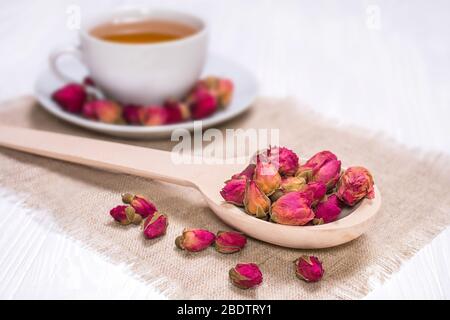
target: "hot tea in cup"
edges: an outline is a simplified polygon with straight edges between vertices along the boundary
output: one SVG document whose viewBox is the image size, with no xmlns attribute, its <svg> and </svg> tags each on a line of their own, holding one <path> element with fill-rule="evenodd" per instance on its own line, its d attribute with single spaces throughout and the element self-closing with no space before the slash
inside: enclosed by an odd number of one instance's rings
<svg viewBox="0 0 450 320">
<path fill-rule="evenodd" d="M 132 44 L 140 44 L 157 43 L 178 40 L 195 34 L 198 30 L 191 26 L 172 21 L 152 19 L 145 19 L 136 21 L 117 23 L 110 22 L 94 27 L 90 32 L 91 35 L 105 41 Z"/>
</svg>

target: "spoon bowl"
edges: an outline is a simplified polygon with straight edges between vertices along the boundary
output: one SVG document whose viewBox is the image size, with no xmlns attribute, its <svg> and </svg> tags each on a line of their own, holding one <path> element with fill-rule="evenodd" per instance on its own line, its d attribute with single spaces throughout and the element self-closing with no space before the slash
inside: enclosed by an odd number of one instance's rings
<svg viewBox="0 0 450 320">
<path fill-rule="evenodd" d="M 192 164 L 175 164 L 172 153 L 158 150 L 55 133 L 37 130 L 5 126 L 0 126 L 0 146 L 51 158 L 116 172 L 124 173 L 158 180 L 198 189 L 213 212 L 228 225 L 255 239 L 285 247 L 308 249 L 316 249 L 336 246 L 350 241 L 362 235 L 372 224 L 381 205 L 381 194 L 375 185 L 375 199 L 363 199 L 351 212 L 347 211 L 341 218 L 331 223 L 313 226 L 288 226 L 258 219 L 247 214 L 241 209 L 224 201 L 219 192 L 223 185 L 233 174 L 241 171 L 245 165 L 239 164 L 226 165 Z"/>
</svg>

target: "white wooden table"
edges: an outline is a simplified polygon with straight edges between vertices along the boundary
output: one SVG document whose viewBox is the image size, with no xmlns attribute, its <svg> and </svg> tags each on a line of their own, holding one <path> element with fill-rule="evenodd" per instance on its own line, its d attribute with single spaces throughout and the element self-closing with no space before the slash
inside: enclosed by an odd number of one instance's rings
<svg viewBox="0 0 450 320">
<path fill-rule="evenodd" d="M 255 72 L 260 80 L 262 95 L 295 96 L 322 112 L 338 119 L 344 123 L 354 123 L 372 130 L 384 131 L 404 144 L 450 153 L 450 1 L 376 1 L 288 1 L 238 0 L 156 1 L 71 1 L 51 0 L 33 1 L 0 1 L 0 101 L 31 92 L 34 80 L 39 70 L 44 67 L 48 53 L 52 48 L 76 41 L 76 31 L 66 27 L 68 5 L 74 4 L 80 6 L 82 16 L 126 4 L 153 5 L 192 11 L 209 19 L 212 33 L 211 50 L 232 57 Z M 164 294 L 141 282 L 123 265 L 115 265 L 61 233 L 51 220 L 34 221 L 29 215 L 44 216 L 27 210 L 21 205 L 19 196 L 10 193 L 0 182 L 0 298 L 113 298 L 117 299 L 164 298 Z M 401 270 L 384 284 L 373 283 L 374 289 L 367 298 L 450 298 L 450 227 L 402 266 Z"/>
</svg>

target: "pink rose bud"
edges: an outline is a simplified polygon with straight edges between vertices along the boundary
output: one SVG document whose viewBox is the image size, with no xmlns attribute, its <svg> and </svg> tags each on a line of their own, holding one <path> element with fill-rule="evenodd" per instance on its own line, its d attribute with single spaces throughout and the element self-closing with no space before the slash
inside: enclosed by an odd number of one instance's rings
<svg viewBox="0 0 450 320">
<path fill-rule="evenodd" d="M 232 179 L 237 179 L 245 177 L 246 178 L 249 180 L 251 180 L 253 179 L 256 166 L 255 164 L 249 164 L 243 171 L 239 173 L 232 176 Z"/>
<path fill-rule="evenodd" d="M 374 181 L 372 176 L 366 168 L 362 167 L 350 167 L 342 174 L 338 183 L 337 188 L 337 197 L 346 204 L 350 206 L 354 206 L 357 202 L 366 197 L 369 199 L 373 199 L 375 195 L 373 185 L 374 187 Z"/>
<path fill-rule="evenodd" d="M 307 196 L 311 202 L 311 205 L 314 206 L 324 197 L 327 191 L 327 189 L 326 185 L 322 182 L 310 182 L 300 191 L 304 193 L 309 195 Z"/>
<path fill-rule="evenodd" d="M 215 235 L 207 230 L 201 229 L 185 229 L 181 236 L 177 237 L 175 241 L 176 246 L 180 249 L 192 252 L 196 252 L 201 251 L 205 249 L 213 244 L 215 240 Z"/>
<path fill-rule="evenodd" d="M 317 170 L 327 162 L 333 160 L 338 160 L 336 156 L 336 155 L 329 151 L 322 151 L 318 153 L 317 153 L 308 160 L 304 165 L 304 167 L 312 168 L 315 172 Z"/>
<path fill-rule="evenodd" d="M 119 205 L 110 210 L 110 214 L 115 220 L 123 225 L 127 225 L 132 223 L 139 224 L 142 220 L 139 215 L 135 215 L 135 210 L 131 207 L 124 205 Z"/>
<path fill-rule="evenodd" d="M 244 198 L 247 180 L 247 178 L 243 177 L 245 178 L 236 179 L 232 179 L 226 182 L 225 186 L 223 188 L 220 192 L 225 201 L 234 204 L 238 206 L 244 206 Z"/>
<path fill-rule="evenodd" d="M 214 95 L 211 94 L 208 90 L 201 88 L 197 88 L 189 96 L 187 101 L 189 101 L 192 118 L 196 120 L 202 119 L 208 117 L 214 113 L 217 109 L 217 101 Z"/>
<path fill-rule="evenodd" d="M 155 213 L 147 218 L 144 223 L 144 234 L 147 239 L 153 239 L 161 236 L 165 234 L 168 224 L 168 220 L 167 216 L 158 212 L 155 212 Z"/>
<path fill-rule="evenodd" d="M 210 76 L 198 82 L 195 88 L 197 89 L 200 88 L 205 89 L 215 96 L 218 102 L 218 107 L 223 108 L 229 105 L 231 101 L 234 89 L 233 83 L 230 79 L 222 78 Z"/>
<path fill-rule="evenodd" d="M 332 194 L 325 201 L 319 202 L 315 210 L 315 215 L 314 224 L 319 224 L 328 223 L 336 221 L 342 210 L 340 205 L 339 200 L 336 195 Z"/>
<path fill-rule="evenodd" d="M 314 173 L 312 177 L 312 181 L 322 182 L 326 184 L 328 190 L 334 188 L 339 179 L 341 170 L 341 161 L 337 160 L 330 160 L 322 166 Z"/>
<path fill-rule="evenodd" d="M 311 221 L 314 217 L 314 213 L 310 207 L 310 199 L 306 198 L 304 193 L 300 192 L 291 192 L 284 195 L 274 202 L 271 209 L 271 220 L 277 223 L 287 225 L 298 225 L 296 226 L 304 225 Z"/>
<path fill-rule="evenodd" d="M 259 189 L 255 181 L 248 181 L 247 184 L 245 193 L 244 200 L 245 211 L 250 215 L 256 216 L 258 218 L 265 218 L 269 215 L 270 207 L 271 203 L 269 198 Z"/>
<path fill-rule="evenodd" d="M 304 165 L 300 166 L 295 176 L 304 177 L 308 182 L 312 181 L 313 177 L 321 167 L 330 161 L 337 160 L 336 155 L 329 151 L 323 151 L 316 154 L 307 161 Z"/>
<path fill-rule="evenodd" d="M 168 119 L 168 113 L 166 109 L 160 106 L 154 105 L 155 106 L 150 106 L 144 107 L 139 110 L 139 116 L 141 124 L 147 126 L 154 126 L 166 124 Z"/>
<path fill-rule="evenodd" d="M 223 253 L 234 253 L 239 251 L 244 248 L 247 242 L 246 236 L 239 232 L 233 231 L 219 231 L 216 238 L 215 243 L 215 247 L 218 252 Z"/>
<path fill-rule="evenodd" d="M 118 123 L 121 119 L 122 110 L 120 106 L 116 103 L 112 101 L 102 100 L 94 100 L 84 104 L 83 109 L 83 115 L 87 118 L 97 120 L 101 122 L 108 123 Z"/>
<path fill-rule="evenodd" d="M 189 119 L 191 115 L 190 110 L 187 104 L 173 100 L 169 100 L 165 102 L 164 107 L 166 108 L 168 116 L 166 124 L 170 124 L 179 123 L 185 121 Z"/>
<path fill-rule="evenodd" d="M 269 149 L 269 158 L 272 163 L 277 167 L 280 174 L 284 176 L 290 176 L 294 175 L 297 171 L 299 166 L 299 159 L 297 155 L 291 150 L 284 147 L 273 147 Z"/>
<path fill-rule="evenodd" d="M 134 105 L 127 105 L 123 108 L 122 115 L 123 119 L 129 124 L 134 125 L 140 125 L 140 110 L 142 107 Z"/>
<path fill-rule="evenodd" d="M 68 84 L 54 92 L 52 95 L 52 99 L 61 107 L 65 110 L 71 113 L 81 113 L 83 106 L 87 99 L 87 94 L 85 88 L 81 85 L 73 83 Z"/>
<path fill-rule="evenodd" d="M 155 205 L 150 201 L 144 197 L 140 195 L 134 195 L 127 193 L 122 195 L 122 201 L 127 204 L 129 204 L 133 207 L 137 214 L 141 216 L 142 218 L 146 218 L 153 215 L 157 210 Z"/>
<path fill-rule="evenodd" d="M 246 263 L 244 264 L 237 264 L 234 268 L 230 269 L 229 274 L 230 279 L 233 284 L 239 288 L 244 289 L 254 288 L 262 283 L 263 279 L 262 273 L 257 265 L 253 263 Z"/>
<path fill-rule="evenodd" d="M 271 195 L 274 191 L 280 187 L 281 181 L 281 177 L 276 167 L 271 163 L 262 161 L 258 161 L 255 171 L 254 180 L 261 191 L 267 195 Z"/>
<path fill-rule="evenodd" d="M 324 272 L 321 261 L 317 257 L 313 256 L 302 256 L 295 261 L 295 269 L 297 277 L 307 282 L 316 282 L 322 279 Z"/>
</svg>

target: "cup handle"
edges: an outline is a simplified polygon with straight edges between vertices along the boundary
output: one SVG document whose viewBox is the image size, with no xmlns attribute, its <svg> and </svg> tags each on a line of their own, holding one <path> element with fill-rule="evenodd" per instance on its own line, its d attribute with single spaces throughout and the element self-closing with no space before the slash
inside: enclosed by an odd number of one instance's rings
<svg viewBox="0 0 450 320">
<path fill-rule="evenodd" d="M 58 77 L 61 81 L 66 82 L 74 82 L 78 83 L 81 80 L 77 80 L 65 74 L 60 68 L 58 62 L 61 57 L 66 55 L 70 55 L 74 57 L 78 60 L 84 65 L 81 52 L 78 48 L 74 47 L 66 47 L 68 48 L 58 49 L 52 52 L 49 57 L 49 62 L 50 68 L 54 75 Z"/>
</svg>

